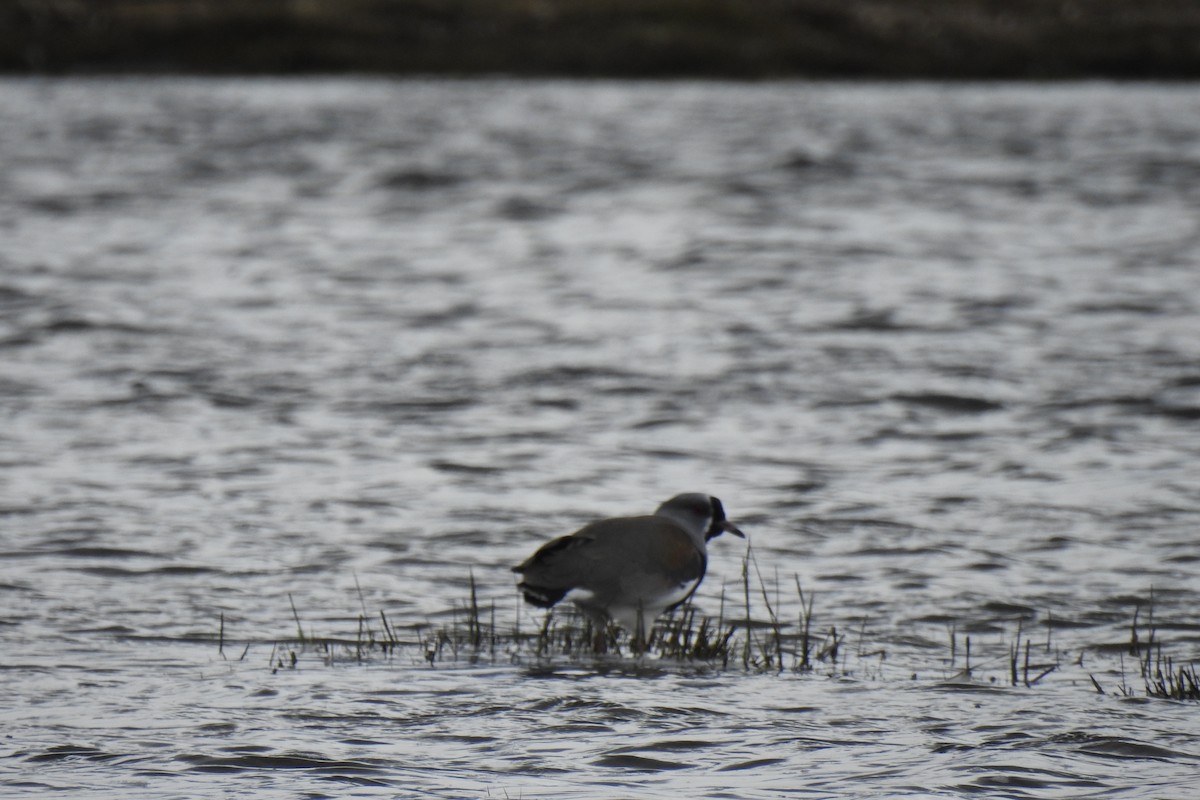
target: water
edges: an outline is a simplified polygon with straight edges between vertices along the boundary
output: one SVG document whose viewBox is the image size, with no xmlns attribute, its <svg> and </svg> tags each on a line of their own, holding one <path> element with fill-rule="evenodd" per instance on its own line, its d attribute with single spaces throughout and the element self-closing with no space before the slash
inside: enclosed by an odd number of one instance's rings
<svg viewBox="0 0 1200 800">
<path fill-rule="evenodd" d="M 0 83 L 0 678 L 0 794 L 16 796 L 742 797 L 920 796 L 1193 798 L 1200 789 L 1196 704 L 1147 699 L 1127 644 L 1138 605 L 1144 640 L 1151 593 L 1156 637 L 1183 663 L 1198 656 L 1200 389 L 1200 91 L 1194 86 L 544 83 L 345 80 L 8 80 Z M 273 669 L 295 633 L 292 601 L 308 634 L 354 638 L 359 614 L 383 611 L 407 638 L 449 622 L 466 601 L 469 571 L 501 626 L 515 625 L 519 608 L 509 567 L 542 542 L 598 516 L 645 512 L 680 490 L 715 493 L 744 531 L 786 621 L 798 619 L 795 579 L 815 595 L 814 626 L 845 635 L 840 663 L 782 675 L 582 661 L 543 671 L 510 656 L 425 665 L 419 647 L 359 662 L 302 650 L 295 668 Z M 716 539 L 697 605 L 710 614 L 739 594 L 743 542 Z M 1019 629 L 1053 671 L 1031 688 L 1009 686 L 1007 655 Z M 965 635 L 973 642 L 972 676 L 962 675 Z M 526 631 L 541 617 L 520 609 Z"/>
</svg>

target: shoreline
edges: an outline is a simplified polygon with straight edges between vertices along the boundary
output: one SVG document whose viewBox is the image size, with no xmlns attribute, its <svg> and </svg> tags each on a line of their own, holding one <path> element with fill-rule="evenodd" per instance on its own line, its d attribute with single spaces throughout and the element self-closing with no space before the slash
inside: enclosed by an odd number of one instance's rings
<svg viewBox="0 0 1200 800">
<path fill-rule="evenodd" d="M 69 0 L 31 0 L 0 11 L 0 73 L 67 75 L 364 75 L 537 78 L 701 78 L 754 80 L 788 78 L 872 80 L 1046 81 L 1086 79 L 1176 81 L 1200 80 L 1200 5 L 1174 0 L 1093 0 L 1087 4 L 1044 0 L 960 0 L 952 4 L 930 0 L 864 0 L 851 6 L 831 0 L 463 0 L 263 0 L 237 5 L 208 0 L 105 0 L 88 4 Z"/>
</svg>

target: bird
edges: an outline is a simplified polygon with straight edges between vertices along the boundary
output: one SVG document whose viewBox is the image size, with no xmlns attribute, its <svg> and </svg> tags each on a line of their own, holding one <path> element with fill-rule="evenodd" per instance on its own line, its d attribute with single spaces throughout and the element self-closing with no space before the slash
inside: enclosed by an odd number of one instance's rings
<svg viewBox="0 0 1200 800">
<path fill-rule="evenodd" d="M 598 628 L 605 629 L 611 620 L 644 642 L 648 626 L 661 614 L 680 605 L 694 593 L 707 571 L 707 542 L 725 532 L 746 539 L 745 534 L 727 519 L 720 499 L 703 493 L 684 493 L 667 500 L 651 515 L 609 518 L 590 523 L 574 533 L 549 541 L 511 571 L 521 575 L 518 587 L 528 604 L 547 609 L 566 599 L 578 606 Z"/>
</svg>

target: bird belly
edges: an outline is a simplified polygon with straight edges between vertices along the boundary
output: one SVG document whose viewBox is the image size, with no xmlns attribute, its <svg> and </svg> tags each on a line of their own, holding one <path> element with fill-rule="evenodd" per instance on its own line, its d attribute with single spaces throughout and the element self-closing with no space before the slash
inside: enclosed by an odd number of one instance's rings
<svg viewBox="0 0 1200 800">
<path fill-rule="evenodd" d="M 586 607 L 594 604 L 595 598 L 595 593 L 588 589 L 580 587 L 575 587 L 568 591 L 563 598 L 577 605 Z"/>
<path fill-rule="evenodd" d="M 648 596 L 642 597 L 640 604 L 612 604 L 607 610 L 610 617 L 622 627 L 631 632 L 638 630 L 638 619 L 640 613 L 643 631 L 647 633 L 657 618 L 667 609 L 686 599 L 694 590 L 701 579 L 693 579 Z"/>
</svg>

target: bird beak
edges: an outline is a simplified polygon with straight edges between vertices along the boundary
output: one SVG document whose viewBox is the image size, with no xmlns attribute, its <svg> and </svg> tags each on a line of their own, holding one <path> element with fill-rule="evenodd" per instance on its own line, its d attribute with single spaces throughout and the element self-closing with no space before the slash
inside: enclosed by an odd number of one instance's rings
<svg viewBox="0 0 1200 800">
<path fill-rule="evenodd" d="M 723 520 L 718 524 L 723 531 L 744 539 L 746 538 L 745 534 L 737 527 L 732 523 L 727 520 Z"/>
</svg>

